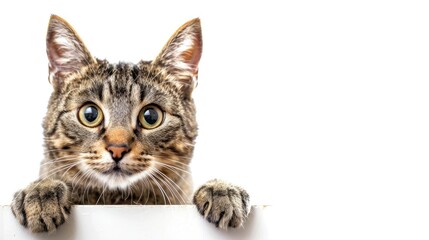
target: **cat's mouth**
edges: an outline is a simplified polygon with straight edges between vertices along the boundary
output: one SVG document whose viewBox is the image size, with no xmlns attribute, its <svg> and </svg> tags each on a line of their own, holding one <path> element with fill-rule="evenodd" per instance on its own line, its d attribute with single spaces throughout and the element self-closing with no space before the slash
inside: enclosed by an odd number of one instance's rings
<svg viewBox="0 0 429 240">
<path fill-rule="evenodd" d="M 118 164 L 115 164 L 115 165 L 106 171 L 103 172 L 103 174 L 108 175 L 114 175 L 127 176 L 131 176 L 133 173 L 125 169 Z"/>
<path fill-rule="evenodd" d="M 94 169 L 98 174 L 94 175 L 104 184 L 111 189 L 115 189 L 119 188 L 122 189 L 126 189 L 133 183 L 142 179 L 146 177 L 148 173 L 147 169 L 141 168 L 142 167 L 137 168 L 136 166 L 124 163 L 111 163 L 109 164 L 104 164 L 102 169 L 100 168 Z"/>
</svg>

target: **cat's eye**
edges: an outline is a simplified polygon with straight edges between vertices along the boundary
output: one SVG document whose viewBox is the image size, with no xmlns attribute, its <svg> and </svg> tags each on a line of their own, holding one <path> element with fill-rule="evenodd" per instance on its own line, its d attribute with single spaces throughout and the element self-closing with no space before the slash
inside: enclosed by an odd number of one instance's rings
<svg viewBox="0 0 429 240">
<path fill-rule="evenodd" d="M 96 105 L 92 103 L 88 103 L 81 107 L 78 113 L 78 118 L 81 123 L 85 126 L 90 127 L 96 127 L 102 123 L 103 119 L 103 114 L 100 108 Z"/>
<path fill-rule="evenodd" d="M 164 115 L 163 111 L 158 107 L 153 105 L 148 105 L 141 110 L 139 114 L 138 119 L 143 128 L 148 129 L 153 129 L 161 125 L 162 121 L 163 121 Z"/>
</svg>

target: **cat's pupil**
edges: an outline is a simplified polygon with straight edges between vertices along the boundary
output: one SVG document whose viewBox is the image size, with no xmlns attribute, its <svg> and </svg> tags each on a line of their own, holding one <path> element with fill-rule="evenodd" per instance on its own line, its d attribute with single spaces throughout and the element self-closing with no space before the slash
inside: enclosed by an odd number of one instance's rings
<svg viewBox="0 0 429 240">
<path fill-rule="evenodd" d="M 144 113 L 144 118 L 147 123 L 151 125 L 155 124 L 157 121 L 159 116 L 158 115 L 157 111 L 151 108 L 147 109 Z"/>
<path fill-rule="evenodd" d="M 85 118 L 88 122 L 92 122 L 96 120 L 98 116 L 98 112 L 97 108 L 93 107 L 94 106 L 90 106 L 86 108 L 84 112 L 84 116 Z"/>
</svg>

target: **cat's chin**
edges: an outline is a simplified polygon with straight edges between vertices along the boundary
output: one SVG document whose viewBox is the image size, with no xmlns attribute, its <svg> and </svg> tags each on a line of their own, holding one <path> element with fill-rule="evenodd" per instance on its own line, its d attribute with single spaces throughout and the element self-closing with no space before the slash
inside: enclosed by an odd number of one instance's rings
<svg viewBox="0 0 429 240">
<path fill-rule="evenodd" d="M 134 174 L 130 172 L 117 166 L 115 166 L 108 170 L 109 171 L 102 172 L 102 174 L 107 176 L 109 175 L 121 177 L 125 176 L 124 177 L 133 175 Z"/>
<path fill-rule="evenodd" d="M 113 168 L 113 169 L 106 172 L 101 173 L 97 171 L 92 170 L 93 174 L 94 177 L 100 181 L 103 186 L 108 188 L 112 190 L 121 189 L 125 190 L 137 182 L 142 180 L 147 177 L 148 174 L 147 171 L 143 171 L 138 173 L 131 173 L 126 171 L 122 169 L 117 169 Z"/>
</svg>

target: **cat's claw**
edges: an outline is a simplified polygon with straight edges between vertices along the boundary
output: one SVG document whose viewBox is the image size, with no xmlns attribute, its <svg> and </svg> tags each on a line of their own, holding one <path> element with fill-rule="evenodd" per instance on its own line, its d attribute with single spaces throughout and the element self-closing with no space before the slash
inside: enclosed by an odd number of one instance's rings
<svg viewBox="0 0 429 240">
<path fill-rule="evenodd" d="M 21 191 L 15 193 L 11 208 L 14 215 L 21 224 L 29 229 L 33 232 L 54 232 L 58 227 L 64 223 L 70 213 L 71 206 L 69 189 L 66 184 L 58 180 L 47 179 L 34 182 Z"/>
<path fill-rule="evenodd" d="M 218 227 L 224 229 L 231 227 L 235 228 L 242 226 L 246 220 L 250 210 L 249 195 L 245 190 L 237 186 L 218 180 L 211 180 L 199 188 L 195 193 L 193 201 L 199 211 L 209 222 L 213 223 Z"/>
</svg>

